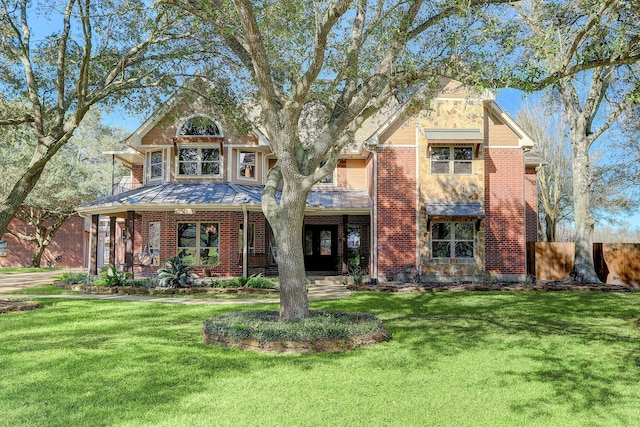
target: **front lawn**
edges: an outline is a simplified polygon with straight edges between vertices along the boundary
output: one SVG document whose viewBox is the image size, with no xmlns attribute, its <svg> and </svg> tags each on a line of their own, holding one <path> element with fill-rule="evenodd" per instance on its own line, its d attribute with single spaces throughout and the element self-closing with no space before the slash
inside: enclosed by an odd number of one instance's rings
<svg viewBox="0 0 640 427">
<path fill-rule="evenodd" d="M 613 426 L 640 425 L 640 294 L 580 293 L 576 292 L 462 293 L 449 292 L 410 294 L 359 293 L 347 299 L 312 304 L 312 309 L 369 312 L 381 318 L 394 340 L 350 352 L 301 355 L 270 355 L 204 345 L 199 332 L 205 318 L 249 306 L 201 306 L 95 300 L 41 300 L 44 309 L 0 315 L 0 424 L 15 426 L 50 426 L 71 425 L 104 426 L 339 425 L 530 426 Z M 275 309 L 273 305 L 251 305 L 249 309 Z"/>
<path fill-rule="evenodd" d="M 35 273 L 41 272 L 61 270 L 63 267 L 38 267 L 40 268 L 32 267 L 0 267 L 0 275 L 12 274 Z"/>
</svg>

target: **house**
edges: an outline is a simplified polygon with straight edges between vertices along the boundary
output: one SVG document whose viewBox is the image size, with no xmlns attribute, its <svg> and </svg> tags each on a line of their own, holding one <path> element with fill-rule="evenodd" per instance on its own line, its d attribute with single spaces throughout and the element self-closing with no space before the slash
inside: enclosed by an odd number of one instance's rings
<svg viewBox="0 0 640 427">
<path fill-rule="evenodd" d="M 398 105 L 367 121 L 350 146 L 343 150 L 336 170 L 315 186 L 308 196 L 303 235 L 304 264 L 309 275 L 344 275 L 352 264 L 366 267 L 374 282 L 394 279 L 399 274 L 419 272 L 424 280 L 462 280 L 491 274 L 500 279 L 521 280 L 526 276 L 526 243 L 537 239 L 536 161 L 528 161 L 526 154 L 534 142 L 496 103 L 490 94 L 479 94 L 457 82 L 447 80 L 431 104 L 417 109 Z M 130 190 L 82 205 L 77 211 L 91 217 L 95 229 L 101 216 L 110 218 L 110 235 L 116 237 L 116 245 L 110 245 L 110 261 L 139 274 L 151 274 L 168 258 L 182 253 L 197 273 L 230 276 L 258 273 L 277 274 L 277 252 L 270 227 L 261 211 L 261 193 L 268 169 L 276 163 L 266 136 L 256 129 L 246 134 L 236 132 L 220 113 L 193 102 L 186 106 L 175 96 L 126 140 L 130 150 L 113 156 L 131 169 Z M 95 272 L 96 260 L 92 255 L 90 271 Z M 93 243 L 91 255 L 98 251 Z"/>
</svg>

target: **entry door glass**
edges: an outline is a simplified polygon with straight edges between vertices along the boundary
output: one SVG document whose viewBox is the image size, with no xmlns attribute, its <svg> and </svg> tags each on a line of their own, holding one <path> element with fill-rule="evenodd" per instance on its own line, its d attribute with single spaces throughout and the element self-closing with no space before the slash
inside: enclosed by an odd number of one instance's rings
<svg viewBox="0 0 640 427">
<path fill-rule="evenodd" d="M 315 271 L 326 270 L 336 270 L 337 256 L 337 242 L 336 238 L 337 234 L 337 226 L 331 225 L 306 225 L 304 235 L 304 243 L 305 265 L 307 270 Z"/>
</svg>

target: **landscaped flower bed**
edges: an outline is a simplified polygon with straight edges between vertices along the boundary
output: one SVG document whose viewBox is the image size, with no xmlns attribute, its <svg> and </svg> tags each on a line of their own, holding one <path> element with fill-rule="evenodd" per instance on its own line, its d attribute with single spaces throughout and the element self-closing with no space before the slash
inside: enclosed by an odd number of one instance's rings
<svg viewBox="0 0 640 427">
<path fill-rule="evenodd" d="M 308 317 L 300 320 L 278 321 L 278 311 L 241 311 L 211 317 L 206 320 L 201 331 L 205 343 L 269 353 L 292 353 L 337 352 L 374 344 L 389 340 L 390 336 L 378 318 L 372 314 L 319 311 L 311 311 Z"/>
</svg>

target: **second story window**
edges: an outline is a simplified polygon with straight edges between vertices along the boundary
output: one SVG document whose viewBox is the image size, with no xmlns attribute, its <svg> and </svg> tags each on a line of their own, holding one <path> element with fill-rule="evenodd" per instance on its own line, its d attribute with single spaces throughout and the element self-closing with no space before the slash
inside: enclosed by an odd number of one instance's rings
<svg viewBox="0 0 640 427">
<path fill-rule="evenodd" d="M 320 180 L 318 183 L 321 184 L 333 184 L 334 182 L 334 173 L 332 172 L 332 173 L 327 175 L 321 179 Z M 324 166 L 326 163 L 327 162 L 323 160 L 320 165 L 320 167 Z"/>
<path fill-rule="evenodd" d="M 431 150 L 431 174 L 446 174 L 467 175 L 472 174 L 473 148 L 464 146 L 462 147 L 433 147 Z"/>
<path fill-rule="evenodd" d="M 183 147 L 178 149 L 178 175 L 183 177 L 186 176 L 198 176 L 217 177 L 221 176 L 221 157 L 219 148 Z"/>
<path fill-rule="evenodd" d="M 162 151 L 152 151 L 149 156 L 149 165 L 148 163 L 149 171 L 149 180 L 158 180 L 162 179 L 163 175 L 163 155 Z"/>
<path fill-rule="evenodd" d="M 256 176 L 256 153 L 252 152 L 239 152 L 238 155 L 239 164 L 238 167 L 238 177 L 241 179 L 248 179 L 255 180 Z"/>
</svg>

